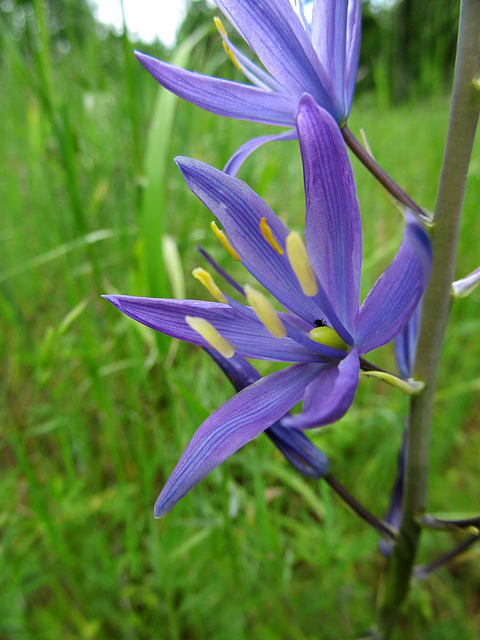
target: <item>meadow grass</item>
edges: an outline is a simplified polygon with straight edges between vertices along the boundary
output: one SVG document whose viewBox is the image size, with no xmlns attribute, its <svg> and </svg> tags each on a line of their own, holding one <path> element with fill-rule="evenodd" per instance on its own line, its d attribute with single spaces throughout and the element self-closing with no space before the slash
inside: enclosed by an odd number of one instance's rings
<svg viewBox="0 0 480 640">
<path fill-rule="evenodd" d="M 128 42 L 101 42 L 94 37 L 65 56 L 56 53 L 46 37 L 34 56 L 3 32 L 0 148 L 2 152 L 0 294 L 2 374 L 0 516 L 0 637 L 15 640 L 83 639 L 306 640 L 352 638 L 369 628 L 381 589 L 384 561 L 378 552 L 376 535 L 342 506 L 322 482 L 305 480 L 292 470 L 264 436 L 257 439 L 208 477 L 159 522 L 151 515 L 155 497 L 198 424 L 233 393 L 227 382 L 202 350 L 163 338 L 125 318 L 99 297 L 103 292 L 169 296 L 185 288 L 188 297 L 205 297 L 205 293 L 189 274 L 202 261 L 195 248 L 200 242 L 243 283 L 247 276 L 222 251 L 208 229 L 211 216 L 188 190 L 172 160 L 175 155 L 193 156 L 220 168 L 240 144 L 265 128 L 218 118 L 163 94 L 130 54 Z M 433 436 L 430 505 L 431 512 L 478 512 L 480 301 L 478 293 L 454 305 L 442 362 Z M 329 457 L 337 477 L 377 514 L 384 513 L 393 479 L 408 401 L 383 383 L 363 379 L 354 404 L 342 422 L 311 435 Z M 362 126 L 379 161 L 418 202 L 433 210 L 448 116 L 446 96 L 385 111 L 371 94 L 356 101 L 349 125 L 355 133 Z M 480 635 L 478 548 L 473 547 L 465 557 L 415 587 L 396 638 L 473 640 Z M 294 142 L 268 146 L 246 162 L 239 176 L 256 189 L 291 228 L 301 229 L 304 211 L 299 147 Z M 363 293 L 367 291 L 399 247 L 401 218 L 373 179 L 354 161 L 364 229 Z M 480 154 L 476 147 L 469 176 L 457 271 L 460 278 L 478 265 Z M 187 65 L 214 70 L 219 58 L 207 59 L 203 46 L 192 49 L 199 33 L 174 54 Z M 460 536 L 428 532 L 422 540 L 422 562 L 451 547 Z M 371 359 L 393 369 L 392 349 L 387 346 Z"/>
</svg>

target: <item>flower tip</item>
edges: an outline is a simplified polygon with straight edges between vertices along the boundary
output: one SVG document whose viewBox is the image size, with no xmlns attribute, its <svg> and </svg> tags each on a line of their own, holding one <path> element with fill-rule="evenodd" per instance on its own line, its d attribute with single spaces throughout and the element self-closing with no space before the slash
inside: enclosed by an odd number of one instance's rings
<svg viewBox="0 0 480 640">
<path fill-rule="evenodd" d="M 108 295 L 102 295 L 101 297 L 107 300 L 115 307 L 123 313 L 127 315 L 129 315 L 124 306 L 122 303 L 121 298 L 126 296 Z"/>
<path fill-rule="evenodd" d="M 162 518 L 165 514 L 161 508 L 156 506 L 158 505 L 156 504 L 154 508 L 154 519 L 158 520 L 158 519 Z"/>
<path fill-rule="evenodd" d="M 148 55 L 143 53 L 138 50 L 134 50 L 134 54 L 138 61 L 148 70 L 148 62 L 150 58 L 152 57 Z"/>
</svg>

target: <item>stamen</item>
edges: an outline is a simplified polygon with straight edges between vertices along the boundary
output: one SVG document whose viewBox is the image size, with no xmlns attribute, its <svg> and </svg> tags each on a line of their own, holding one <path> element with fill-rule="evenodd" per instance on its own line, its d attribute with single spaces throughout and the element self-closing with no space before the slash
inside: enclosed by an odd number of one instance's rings
<svg viewBox="0 0 480 640">
<path fill-rule="evenodd" d="M 233 259 L 240 262 L 242 260 L 238 254 L 233 248 L 223 232 L 219 229 L 213 220 L 210 225 L 213 232 L 217 238 L 223 246 Z"/>
<path fill-rule="evenodd" d="M 245 285 L 244 289 L 247 301 L 252 308 L 259 319 L 265 327 L 274 337 L 281 338 L 285 337 L 287 333 L 284 325 L 270 301 L 260 292 L 249 285 Z"/>
<path fill-rule="evenodd" d="M 304 294 L 310 297 L 314 297 L 318 292 L 318 288 L 315 275 L 310 264 L 305 246 L 301 237 L 297 232 L 291 232 L 286 240 L 286 250 L 292 268 L 296 276 Z"/>
<path fill-rule="evenodd" d="M 203 318 L 190 316 L 185 316 L 185 320 L 189 327 L 195 331 L 213 348 L 217 350 L 220 354 L 226 358 L 230 358 L 234 356 L 235 352 L 235 348 L 224 338 L 220 334 L 210 322 Z"/>
<path fill-rule="evenodd" d="M 276 240 L 270 227 L 267 222 L 266 217 L 263 217 L 260 222 L 260 229 L 263 236 L 270 246 L 280 255 L 284 254 L 283 250 Z"/>
<path fill-rule="evenodd" d="M 245 71 L 244 70 L 238 61 L 235 55 L 228 45 L 226 41 L 224 40 L 223 39 L 222 44 L 224 49 L 227 55 L 236 68 L 243 73 Z"/>
<path fill-rule="evenodd" d="M 234 53 L 230 48 L 228 44 L 228 35 L 219 17 L 214 17 L 214 22 L 217 29 L 222 39 L 223 47 L 227 55 L 234 65 L 243 73 L 243 69 L 238 61 Z"/>
<path fill-rule="evenodd" d="M 215 16 L 213 19 L 216 27 L 218 31 L 222 38 L 228 39 L 228 35 L 226 31 L 220 18 L 219 18 Z"/>
<path fill-rule="evenodd" d="M 348 345 L 344 341 L 337 333 L 333 328 L 326 326 L 320 326 L 316 327 L 309 332 L 309 336 L 312 340 L 321 344 L 327 346 L 344 351 L 348 349 Z"/>
<path fill-rule="evenodd" d="M 193 277 L 200 281 L 213 297 L 218 301 L 222 303 L 227 303 L 227 300 L 215 282 L 212 276 L 206 269 L 200 268 L 195 268 L 192 272 Z"/>
</svg>

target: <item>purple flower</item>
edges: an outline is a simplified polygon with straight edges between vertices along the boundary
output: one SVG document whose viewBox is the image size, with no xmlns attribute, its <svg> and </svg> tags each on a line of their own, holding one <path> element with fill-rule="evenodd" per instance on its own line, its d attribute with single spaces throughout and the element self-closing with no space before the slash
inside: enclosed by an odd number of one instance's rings
<svg viewBox="0 0 480 640">
<path fill-rule="evenodd" d="M 238 257 L 249 272 L 287 311 L 277 312 L 267 297 L 256 288 L 245 286 L 248 307 L 221 293 L 206 272 L 196 273 L 220 302 L 139 298 L 126 296 L 106 296 L 112 303 L 128 316 L 165 334 L 205 347 L 212 347 L 228 358 L 236 354 L 242 357 L 294 363 L 259 380 L 241 391 L 213 413 L 197 430 L 156 502 L 155 515 L 159 518 L 220 463 L 281 418 L 303 398 L 303 413 L 283 418 L 282 426 L 305 429 L 333 423 L 344 415 L 353 401 L 359 378 L 360 356 L 391 341 L 404 327 L 417 305 L 429 277 L 431 254 L 429 239 L 423 228 L 412 219 L 406 225 L 402 243 L 396 257 L 376 283 L 361 306 L 359 302 L 362 250 L 361 223 L 352 170 L 339 129 L 331 117 L 307 95 L 300 100 L 297 121 L 303 164 L 306 198 L 305 246 L 299 234 L 290 232 L 259 196 L 243 182 L 195 160 L 182 158 L 176 160 L 189 187 L 210 210 L 222 225 L 232 253 Z"/>
<path fill-rule="evenodd" d="M 252 84 L 233 82 L 188 71 L 136 51 L 138 60 L 160 84 L 177 95 L 209 111 L 224 116 L 273 125 L 294 127 L 298 101 L 304 93 L 309 93 L 315 101 L 332 115 L 339 125 L 344 125 L 350 111 L 358 67 L 361 36 L 361 0 L 313 0 L 313 13 L 311 23 L 307 22 L 303 13 L 303 0 L 298 3 L 298 14 L 287 0 L 213 0 L 219 8 L 257 55 L 264 69 L 253 62 L 233 45 L 220 21 L 216 20 L 227 53 Z M 233 175 L 247 156 L 264 143 L 274 140 L 297 138 L 295 129 L 283 133 L 252 139 L 240 148 L 225 167 L 225 171 Z"/>
</svg>

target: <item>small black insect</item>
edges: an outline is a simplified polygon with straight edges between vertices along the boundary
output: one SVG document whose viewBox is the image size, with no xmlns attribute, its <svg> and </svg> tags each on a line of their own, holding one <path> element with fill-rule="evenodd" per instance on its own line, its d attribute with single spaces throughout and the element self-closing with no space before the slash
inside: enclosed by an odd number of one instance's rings
<svg viewBox="0 0 480 640">
<path fill-rule="evenodd" d="M 314 325 L 317 327 L 323 327 L 327 326 L 327 324 L 325 320 L 321 318 L 316 320 L 315 319 Z"/>
</svg>

